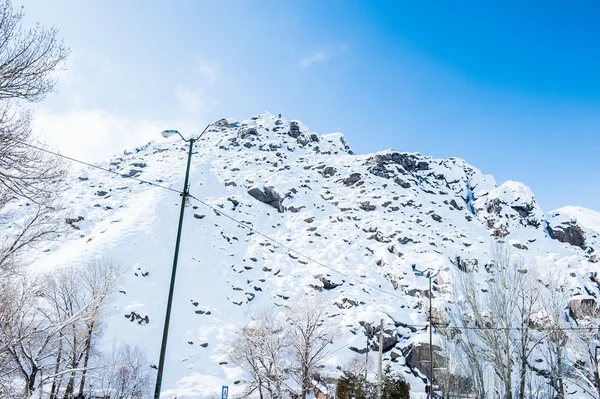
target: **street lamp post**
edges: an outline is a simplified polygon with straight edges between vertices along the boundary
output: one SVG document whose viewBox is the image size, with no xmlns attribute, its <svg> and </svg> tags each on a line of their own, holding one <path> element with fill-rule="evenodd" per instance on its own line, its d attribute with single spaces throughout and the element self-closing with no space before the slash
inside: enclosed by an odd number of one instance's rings
<svg viewBox="0 0 600 399">
<path fill-rule="evenodd" d="M 176 134 L 180 136 L 183 141 L 189 143 L 189 147 L 185 177 L 181 203 L 178 228 L 175 246 L 174 257 L 168 297 L 162 339 L 154 398 L 159 399 L 160 397 L 166 350 L 168 338 L 172 302 L 174 290 L 179 251 L 186 200 L 189 195 L 189 188 L 188 184 L 192 153 L 194 143 L 204 134 L 211 125 L 224 126 L 227 122 L 222 119 L 206 126 L 203 132 L 196 138 L 185 139 L 177 130 L 166 130 L 162 132 L 162 136 L 166 138 L 170 137 Z"/>
<path fill-rule="evenodd" d="M 429 281 L 429 331 L 429 347 L 430 369 L 429 392 L 430 398 L 433 398 L 433 394 L 434 362 L 433 357 L 432 334 L 432 279 L 439 274 L 440 270 L 438 270 L 434 275 L 431 270 L 428 270 L 427 275 L 422 271 L 418 270 L 413 266 L 413 270 L 415 271 L 417 275 L 421 275 L 427 277 Z"/>
</svg>

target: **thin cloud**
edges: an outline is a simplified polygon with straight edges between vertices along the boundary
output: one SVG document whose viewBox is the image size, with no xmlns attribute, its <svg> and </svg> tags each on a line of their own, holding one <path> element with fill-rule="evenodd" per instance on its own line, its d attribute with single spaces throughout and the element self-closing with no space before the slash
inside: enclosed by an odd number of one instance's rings
<svg viewBox="0 0 600 399">
<path fill-rule="evenodd" d="M 348 47 L 346 43 L 339 43 L 326 46 L 325 47 L 313 52 L 309 55 L 299 61 L 299 67 L 303 69 L 309 68 L 316 64 L 325 62 L 337 56 L 341 53 L 347 50 Z"/>
<path fill-rule="evenodd" d="M 310 67 L 316 63 L 324 62 L 324 61 L 328 60 L 331 56 L 327 51 L 321 50 L 322 51 L 318 51 L 314 52 L 309 56 L 300 60 L 299 64 L 301 68 L 305 69 Z"/>
<path fill-rule="evenodd" d="M 217 64 L 201 59 L 199 59 L 197 66 L 198 70 L 206 79 L 206 83 L 212 84 L 218 79 L 219 69 Z"/>
</svg>

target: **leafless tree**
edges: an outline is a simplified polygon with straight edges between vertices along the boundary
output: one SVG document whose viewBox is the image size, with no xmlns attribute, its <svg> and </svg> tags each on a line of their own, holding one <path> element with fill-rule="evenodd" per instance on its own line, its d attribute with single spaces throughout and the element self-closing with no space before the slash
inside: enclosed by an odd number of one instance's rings
<svg viewBox="0 0 600 399">
<path fill-rule="evenodd" d="M 296 306 L 288 307 L 287 312 L 288 322 L 290 325 L 290 333 L 291 345 L 296 364 L 292 375 L 300 386 L 302 399 L 306 399 L 311 389 L 311 378 L 321 360 L 323 360 L 327 354 L 326 348 L 332 343 L 335 336 L 331 329 L 325 326 L 326 308 L 326 303 L 323 297 L 314 297 L 304 296 Z"/>
<path fill-rule="evenodd" d="M 105 357 L 101 362 L 101 366 L 95 374 L 94 383 L 97 392 L 101 397 L 121 399 L 144 399 L 151 398 L 153 393 L 152 387 L 153 377 L 147 360 L 143 350 L 138 347 L 132 347 L 128 345 L 115 346 L 110 357 Z"/>
<path fill-rule="evenodd" d="M 60 183 L 65 174 L 65 166 L 60 160 L 31 147 L 36 142 L 31 130 L 31 113 L 23 108 L 23 103 L 40 101 L 55 88 L 56 80 L 52 73 L 62 67 L 69 51 L 57 37 L 57 29 L 45 29 L 38 24 L 34 28 L 26 30 L 23 26 L 24 11 L 22 7 L 15 11 L 10 0 L 5 0 L 0 7 L 0 226 L 3 230 L 3 236 L 0 242 L 0 270 L 11 264 L 14 259 L 23 248 L 54 236 L 57 231 L 55 220 L 51 217 L 57 206 L 56 198 Z M 19 209 L 8 206 L 17 200 L 24 200 Z"/>
<path fill-rule="evenodd" d="M 543 311 L 543 317 L 539 322 L 543 330 L 544 346 L 542 353 L 547 365 L 549 382 L 554 391 L 557 398 L 561 399 L 565 398 L 565 382 L 568 360 L 566 355 L 569 336 L 565 330 L 569 325 L 567 321 L 567 308 L 570 295 L 566 277 L 562 271 L 552 264 L 546 264 L 537 281 L 538 292 Z"/>
<path fill-rule="evenodd" d="M 256 391 L 261 399 L 267 396 L 271 398 L 281 398 L 286 387 L 285 380 L 289 377 L 290 365 L 286 358 L 289 351 L 289 331 L 283 323 L 277 318 L 272 309 L 267 309 L 259 312 L 253 317 L 249 325 L 244 328 L 241 336 L 233 345 L 229 353 L 231 360 L 252 376 L 252 380 L 247 393 L 249 395 Z"/>
<path fill-rule="evenodd" d="M 527 361 L 534 346 L 531 333 L 531 315 L 538 310 L 536 296 L 529 282 L 527 272 L 521 259 L 512 256 L 508 248 L 499 246 L 494 249 L 493 265 L 487 278 L 485 287 L 481 287 L 476 281 L 473 273 L 458 271 L 455 295 L 457 306 L 454 312 L 454 321 L 461 331 L 457 336 L 457 340 L 472 368 L 479 396 L 483 398 L 490 389 L 484 375 L 486 367 L 492 367 L 501 386 L 501 393 L 506 399 L 511 399 L 516 391 L 519 398 L 524 398 L 528 371 Z M 517 389 L 512 385 L 516 374 L 518 383 Z M 517 370 L 513 369 L 516 362 L 519 366 Z"/>
<path fill-rule="evenodd" d="M 586 317 L 586 319 L 579 321 L 579 329 L 572 337 L 572 341 L 569 349 L 573 352 L 575 356 L 573 365 L 569 369 L 568 375 L 570 380 L 592 398 L 600 399 L 600 372 L 599 365 L 600 361 L 598 352 L 600 347 L 600 324 L 597 319 Z"/>
</svg>

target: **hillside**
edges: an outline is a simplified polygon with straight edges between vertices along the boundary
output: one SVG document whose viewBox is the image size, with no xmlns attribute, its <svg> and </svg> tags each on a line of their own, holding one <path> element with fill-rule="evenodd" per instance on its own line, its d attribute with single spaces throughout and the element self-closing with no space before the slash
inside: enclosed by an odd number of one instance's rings
<svg viewBox="0 0 600 399">
<path fill-rule="evenodd" d="M 365 323 L 376 326 L 383 317 L 387 336 L 384 360 L 403 372 L 415 392 L 425 392 L 422 372 L 405 364 L 406 348 L 426 340 L 428 279 L 413 270 L 442 270 L 435 281 L 434 309 L 442 311 L 451 297 L 454 272 L 466 269 L 484 277 L 487 265 L 493 263 L 493 247 L 500 241 L 535 268 L 549 265 L 567 271 L 571 297 L 599 298 L 600 286 L 596 277 L 600 247 L 600 213 L 570 206 L 546 214 L 539 206 L 532 191 L 522 183 L 510 181 L 498 185 L 494 179 L 458 158 L 442 159 L 390 150 L 364 155 L 354 154 L 341 133 L 318 135 L 296 120 L 298 129 L 290 129 L 290 121 L 267 112 L 242 122 L 230 121 L 227 127 L 212 127 L 195 146 L 190 177 L 191 206 L 186 208 L 164 381 L 165 394 L 181 397 L 211 397 L 220 392 L 221 385 L 229 385 L 233 396 L 242 393 L 247 376 L 229 361 L 226 350 L 257 309 L 296 303 L 301 296 L 320 291 L 329 302 L 327 323 L 339 333 L 325 362 L 324 375 L 335 375 L 356 353 L 365 349 Z M 74 173 L 65 197 L 70 233 L 60 241 L 29 252 L 27 260 L 35 270 L 47 270 L 101 256 L 112 257 L 129 268 L 103 340 L 108 345 L 115 340 L 144 345 L 150 360 L 157 363 L 176 234 L 180 196 L 175 192 L 128 178 L 134 177 L 179 191 L 182 187 L 188 148 L 181 140 L 156 141 L 116 156 L 102 165 L 118 175 L 91 168 Z"/>
</svg>

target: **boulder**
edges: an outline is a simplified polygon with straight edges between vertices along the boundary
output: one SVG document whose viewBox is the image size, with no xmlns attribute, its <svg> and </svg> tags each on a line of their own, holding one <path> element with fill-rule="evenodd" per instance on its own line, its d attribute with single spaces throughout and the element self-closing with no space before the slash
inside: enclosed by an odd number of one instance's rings
<svg viewBox="0 0 600 399">
<path fill-rule="evenodd" d="M 248 191 L 248 194 L 261 202 L 271 205 L 281 213 L 285 212 L 282 204 L 284 200 L 275 190 L 273 186 L 265 186 L 262 191 L 258 188 L 253 188 Z"/>
<path fill-rule="evenodd" d="M 396 173 L 394 171 L 388 170 L 387 165 L 400 165 L 405 172 L 411 172 L 427 170 L 430 168 L 428 162 L 420 161 L 416 155 L 404 153 L 392 152 L 394 153 L 382 154 L 378 154 L 371 157 L 366 161 L 365 165 L 370 165 L 369 172 L 377 176 L 389 179 L 395 177 Z"/>
<path fill-rule="evenodd" d="M 360 208 L 365 211 L 374 211 L 376 208 L 376 206 L 370 204 L 370 201 L 364 201 L 360 203 Z"/>
<path fill-rule="evenodd" d="M 350 186 L 358 182 L 361 178 L 361 174 L 359 173 L 352 173 L 350 176 L 342 180 L 343 184 L 347 186 Z"/>
<path fill-rule="evenodd" d="M 322 172 L 320 173 L 325 177 L 330 177 L 334 175 L 337 171 L 334 167 L 329 166 L 325 168 L 324 168 Z"/>
<path fill-rule="evenodd" d="M 548 225 L 548 231 L 551 237 L 552 238 L 561 242 L 565 243 L 582 248 L 584 248 L 585 244 L 585 237 L 583 232 L 581 228 L 573 221 L 569 221 L 553 226 Z"/>
<path fill-rule="evenodd" d="M 323 288 L 326 290 L 330 290 L 342 285 L 342 283 L 335 283 L 330 280 L 326 277 L 322 275 L 318 275 L 314 277 L 316 278 L 323 283 Z"/>
<path fill-rule="evenodd" d="M 300 135 L 301 134 L 299 126 L 297 122 L 292 121 L 291 123 L 290 121 L 290 129 L 288 133 L 289 135 L 290 136 L 294 138 L 298 138 Z"/>
<path fill-rule="evenodd" d="M 239 129 L 237 135 L 238 138 L 243 139 L 247 138 L 250 136 L 257 136 L 258 134 L 257 129 L 254 127 L 245 127 Z"/>
</svg>

